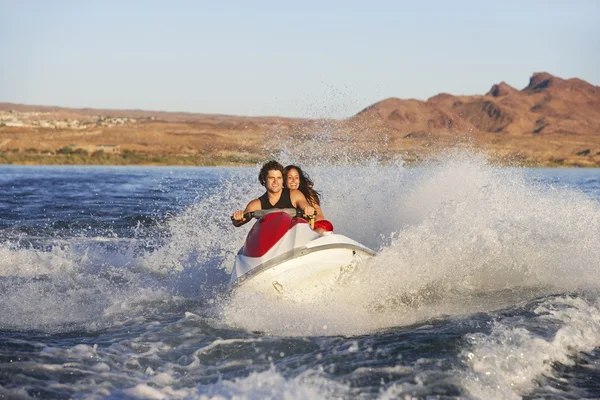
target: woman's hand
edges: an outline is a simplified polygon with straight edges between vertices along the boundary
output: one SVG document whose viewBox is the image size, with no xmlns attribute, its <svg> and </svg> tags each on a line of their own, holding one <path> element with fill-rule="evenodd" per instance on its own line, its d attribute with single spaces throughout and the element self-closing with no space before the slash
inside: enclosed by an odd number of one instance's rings
<svg viewBox="0 0 600 400">
<path fill-rule="evenodd" d="M 316 213 L 316 212 L 315 208 L 311 206 L 306 206 L 303 211 L 305 216 L 309 218 L 314 218 Z"/>
</svg>

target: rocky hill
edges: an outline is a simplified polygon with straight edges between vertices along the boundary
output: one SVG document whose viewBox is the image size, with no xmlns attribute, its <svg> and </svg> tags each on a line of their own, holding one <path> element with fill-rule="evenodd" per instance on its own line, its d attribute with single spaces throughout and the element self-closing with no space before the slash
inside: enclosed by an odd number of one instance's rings
<svg viewBox="0 0 600 400">
<path fill-rule="evenodd" d="M 531 78 L 528 86 L 520 91 L 503 82 L 493 85 L 486 95 L 466 96 L 455 96 L 448 94 L 439 94 L 425 101 L 393 99 L 387 99 L 371 106 L 360 112 L 355 118 L 364 120 L 375 119 L 382 121 L 400 131 L 408 132 L 415 129 L 430 131 L 452 131 L 485 132 L 503 134 L 553 134 L 598 135 L 600 126 L 600 88 L 578 79 L 563 80 L 546 73 L 535 73 Z"/>
</svg>

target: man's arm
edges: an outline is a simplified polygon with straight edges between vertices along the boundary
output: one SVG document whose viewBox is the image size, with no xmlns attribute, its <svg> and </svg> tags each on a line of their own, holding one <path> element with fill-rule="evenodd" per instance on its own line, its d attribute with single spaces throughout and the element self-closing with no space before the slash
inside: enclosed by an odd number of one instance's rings
<svg viewBox="0 0 600 400">
<path fill-rule="evenodd" d="M 231 215 L 232 222 L 235 227 L 239 227 L 250 221 L 244 218 L 244 214 L 250 212 L 256 211 L 261 209 L 261 204 L 259 199 L 255 199 L 248 203 L 244 211 L 236 211 Z"/>
</svg>

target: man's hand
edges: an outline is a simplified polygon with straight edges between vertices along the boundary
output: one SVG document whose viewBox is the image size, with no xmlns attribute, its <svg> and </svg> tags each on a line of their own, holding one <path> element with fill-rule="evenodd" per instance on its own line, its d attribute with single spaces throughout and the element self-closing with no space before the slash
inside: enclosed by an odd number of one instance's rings
<svg viewBox="0 0 600 400">
<path fill-rule="evenodd" d="M 239 210 L 241 211 L 236 211 L 232 214 L 231 218 L 234 225 L 235 226 L 239 226 L 247 222 L 244 217 L 244 211 Z"/>
<path fill-rule="evenodd" d="M 261 209 L 261 204 L 259 199 L 255 199 L 248 203 L 244 211 L 236 211 L 231 215 L 232 222 L 235 227 L 239 227 L 245 224 L 251 220 L 251 218 L 247 220 L 244 216 L 245 213 L 250 213 Z"/>
</svg>

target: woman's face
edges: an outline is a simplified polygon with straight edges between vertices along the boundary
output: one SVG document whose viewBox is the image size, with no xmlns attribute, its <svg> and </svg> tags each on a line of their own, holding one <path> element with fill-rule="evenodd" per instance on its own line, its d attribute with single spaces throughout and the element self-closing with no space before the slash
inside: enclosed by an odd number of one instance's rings
<svg viewBox="0 0 600 400">
<path fill-rule="evenodd" d="M 295 168 L 291 168 L 287 173 L 286 178 L 286 187 L 290 189 L 298 189 L 299 187 L 300 181 L 300 177 L 298 172 Z"/>
</svg>

